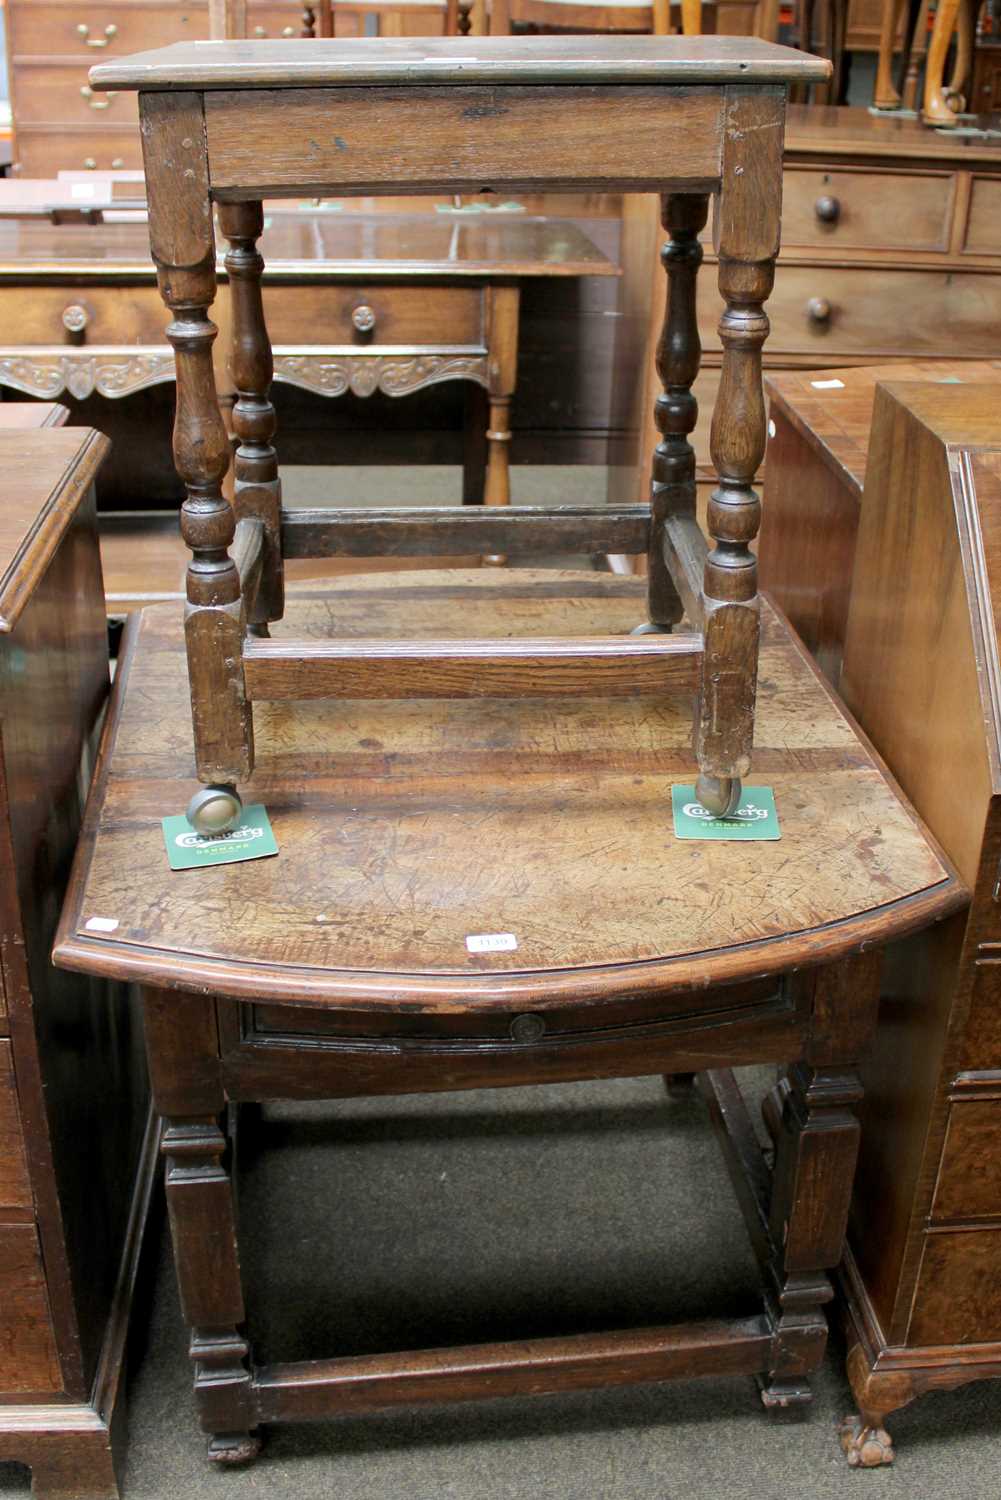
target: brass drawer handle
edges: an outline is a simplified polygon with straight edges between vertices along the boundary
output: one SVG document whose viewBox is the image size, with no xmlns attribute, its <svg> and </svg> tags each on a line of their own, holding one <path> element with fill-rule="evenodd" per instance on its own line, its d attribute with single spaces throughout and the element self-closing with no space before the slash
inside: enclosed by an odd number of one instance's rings
<svg viewBox="0 0 1001 1500">
<path fill-rule="evenodd" d="M 80 93 L 92 110 L 104 110 L 109 108 L 112 102 L 117 96 L 118 91 L 109 91 L 105 99 L 99 101 L 93 97 L 93 91 L 89 85 L 83 85 L 80 89 Z"/>
<path fill-rule="evenodd" d="M 84 306 L 79 304 L 69 304 L 64 309 L 61 315 L 61 320 L 67 335 L 67 341 L 74 344 L 82 344 L 85 340 L 87 326 L 90 320 L 90 314 Z"/>
<path fill-rule="evenodd" d="M 832 308 L 830 302 L 824 297 L 811 297 L 808 302 L 806 309 L 809 320 L 813 323 L 819 325 L 827 325 L 830 321 L 832 314 Z"/>
<path fill-rule="evenodd" d="M 361 334 L 369 334 L 374 330 L 376 322 L 376 315 L 374 309 L 366 304 L 361 304 L 352 311 L 351 320 L 356 331 Z"/>
<path fill-rule="evenodd" d="M 841 210 L 841 205 L 838 198 L 830 195 L 822 195 L 816 201 L 814 207 L 816 218 L 823 223 L 836 224 L 840 218 Z"/>
<path fill-rule="evenodd" d="M 81 23 L 76 26 L 76 32 L 88 47 L 98 49 L 106 48 L 110 42 L 117 34 L 118 26 L 111 24 L 105 27 L 103 38 L 91 38 L 87 24 Z"/>
</svg>

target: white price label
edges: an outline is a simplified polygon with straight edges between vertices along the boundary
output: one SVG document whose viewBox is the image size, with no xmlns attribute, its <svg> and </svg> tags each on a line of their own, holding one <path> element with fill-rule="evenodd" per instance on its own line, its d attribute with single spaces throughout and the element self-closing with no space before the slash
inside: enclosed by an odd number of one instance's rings
<svg viewBox="0 0 1001 1500">
<path fill-rule="evenodd" d="M 518 947 L 516 936 L 510 933 L 492 933 L 466 936 L 466 949 L 471 953 L 487 953 L 513 951 Z"/>
</svg>

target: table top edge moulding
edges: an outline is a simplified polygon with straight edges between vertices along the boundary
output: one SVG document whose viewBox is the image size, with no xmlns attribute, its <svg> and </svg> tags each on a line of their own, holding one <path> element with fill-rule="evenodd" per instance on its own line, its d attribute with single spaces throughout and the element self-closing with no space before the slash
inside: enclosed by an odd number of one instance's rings
<svg viewBox="0 0 1001 1500">
<path fill-rule="evenodd" d="M 89 73 L 93 88 L 156 91 L 356 86 L 366 84 L 416 86 L 608 84 L 657 85 L 807 83 L 825 81 L 832 73 L 829 61 L 751 37 L 566 37 L 519 37 L 275 40 L 264 44 L 243 41 L 181 42 L 156 50 L 97 63 Z"/>
</svg>

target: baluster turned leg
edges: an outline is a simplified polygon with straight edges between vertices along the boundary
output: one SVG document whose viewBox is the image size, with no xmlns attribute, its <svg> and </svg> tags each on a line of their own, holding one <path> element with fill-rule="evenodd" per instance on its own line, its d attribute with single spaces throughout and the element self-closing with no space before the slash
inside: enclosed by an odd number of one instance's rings
<svg viewBox="0 0 1001 1500">
<path fill-rule="evenodd" d="M 487 431 L 487 468 L 484 503 L 488 505 L 507 505 L 510 501 L 509 453 L 511 440 L 510 409 L 516 383 L 519 327 L 520 289 L 516 286 L 498 286 L 490 289 L 488 296 L 488 375 L 489 425 Z M 506 560 L 502 555 L 487 555 L 482 561 L 497 566 Z"/>
<path fill-rule="evenodd" d="M 214 241 L 201 107 L 196 95 L 154 93 L 142 97 L 143 142 L 148 194 L 150 240 L 162 297 L 174 316 L 166 331 L 176 358 L 176 411 L 173 441 L 175 464 L 187 492 L 181 511 L 181 533 L 192 554 L 187 570 L 185 626 L 197 775 L 212 791 L 199 793 L 202 831 L 229 827 L 241 810 L 233 785 L 249 776 L 254 765 L 251 708 L 246 696 L 242 663 L 244 620 L 239 574 L 228 550 L 235 532 L 234 514 L 221 489 L 229 464 L 229 445 L 217 398 L 211 351 L 217 331 L 207 314 L 216 290 Z"/>
<path fill-rule="evenodd" d="M 175 1267 L 184 1317 L 190 1332 L 189 1352 L 194 1368 L 194 1390 L 202 1429 L 209 1434 L 208 1457 L 217 1463 L 238 1464 L 255 1458 L 260 1449 L 248 1343 L 242 1331 L 245 1315 L 239 1259 L 233 1187 L 227 1163 L 227 1141 L 219 1122 L 225 1115 L 225 1098 L 219 1074 L 218 1036 L 214 1006 L 209 999 L 148 989 L 144 991 L 145 1032 L 155 1106 L 164 1121 L 162 1150 L 166 1164 L 165 1184 Z"/>
<path fill-rule="evenodd" d="M 662 390 L 655 403 L 655 422 L 660 435 L 652 462 L 650 543 L 648 554 L 648 624 L 633 632 L 639 634 L 667 631 L 682 618 L 683 607 L 664 558 L 664 530 L 669 515 L 696 513 L 695 453 L 689 438 L 698 416 L 698 405 L 692 389 L 700 367 L 701 353 L 696 307 L 696 282 L 703 255 L 698 236 L 708 220 L 708 197 L 704 195 L 665 195 L 661 201 L 661 223 L 670 236 L 660 255 L 668 278 L 665 317 L 656 353 L 656 367 Z"/>
<path fill-rule="evenodd" d="M 234 505 L 237 519 L 258 518 L 263 522 L 264 540 L 261 579 L 255 599 L 247 607 L 251 634 L 267 636 L 267 621 L 281 619 L 284 606 L 283 573 L 281 546 L 281 490 L 274 439 L 277 418 L 269 394 L 273 373 L 273 357 L 264 316 L 261 286 L 264 262 L 256 246 L 263 229 L 263 209 L 260 201 L 219 205 L 219 224 L 230 245 L 224 261 L 230 279 L 233 328 L 231 371 L 237 394 L 232 415 L 233 429 L 239 441 L 235 456 Z"/>
<path fill-rule="evenodd" d="M 705 564 L 703 586 L 704 657 L 695 746 L 700 769 L 696 794 L 706 808 L 720 816 L 734 811 L 740 799 L 740 780 L 749 770 L 753 737 L 759 632 L 756 560 L 751 548 L 759 527 L 760 503 L 752 484 L 765 452 L 766 424 L 761 365 L 762 347 L 770 327 L 762 305 L 772 289 L 779 236 L 783 101 L 778 91 L 729 89 L 725 124 L 721 189 L 716 224 L 720 291 L 726 303 L 719 329 L 723 350 L 722 372 L 711 428 L 711 455 L 720 480 L 708 507 L 708 527 L 713 544 Z"/>
</svg>

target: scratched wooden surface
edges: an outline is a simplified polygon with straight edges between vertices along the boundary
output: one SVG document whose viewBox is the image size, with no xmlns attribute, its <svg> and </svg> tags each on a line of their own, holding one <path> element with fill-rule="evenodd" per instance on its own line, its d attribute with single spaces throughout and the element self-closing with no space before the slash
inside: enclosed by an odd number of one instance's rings
<svg viewBox="0 0 1001 1500">
<path fill-rule="evenodd" d="M 182 811 L 195 783 L 179 609 L 168 604 L 145 612 L 132 658 L 120 670 L 117 739 L 92 800 L 92 816 L 63 925 L 62 961 L 162 967 L 164 984 L 191 982 L 199 957 L 224 961 L 231 972 L 213 979 L 223 992 L 240 966 L 338 972 L 349 989 L 352 972 L 427 975 L 558 974 L 575 969 L 707 955 L 702 983 L 709 981 L 716 950 L 753 949 L 764 972 L 769 962 L 756 945 L 797 932 L 813 934 L 815 959 L 840 925 L 922 893 L 947 896 L 947 870 L 775 616 L 767 617 L 752 784 L 773 785 L 784 835 L 777 843 L 681 842 L 671 834 L 670 787 L 694 780 L 690 702 L 642 698 L 608 701 L 306 702 L 256 705 L 258 767 L 244 795 L 268 807 L 281 851 L 277 858 L 181 873 L 168 871 L 159 818 Z M 348 579 L 324 596 L 295 593 L 278 632 L 299 636 L 442 635 L 622 632 L 643 615 L 644 584 L 639 580 L 527 570 L 498 575 L 477 569 L 379 581 L 371 575 Z M 516 934 L 517 952 L 469 955 L 466 936 L 500 932 Z M 118 924 L 109 935 L 87 930 L 93 917 Z M 245 993 L 253 971 L 232 987 Z"/>
</svg>

